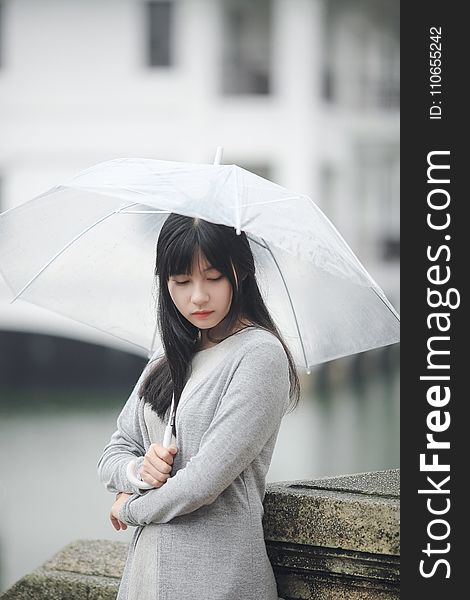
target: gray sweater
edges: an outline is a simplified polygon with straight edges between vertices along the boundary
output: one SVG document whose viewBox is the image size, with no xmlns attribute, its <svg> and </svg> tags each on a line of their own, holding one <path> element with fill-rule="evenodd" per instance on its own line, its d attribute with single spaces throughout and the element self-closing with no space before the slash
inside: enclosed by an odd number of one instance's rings
<svg viewBox="0 0 470 600">
<path fill-rule="evenodd" d="M 262 524 L 265 481 L 281 421 L 287 407 L 289 395 L 288 361 L 281 344 L 271 333 L 252 327 L 233 335 L 217 345 L 196 354 L 192 364 L 192 373 L 186 385 L 176 413 L 177 453 L 174 460 L 172 475 L 161 488 L 148 490 L 135 489 L 127 480 L 125 472 L 128 460 L 144 455 L 150 443 L 162 440 L 165 424 L 155 413 L 150 428 L 148 406 L 137 395 L 137 389 L 150 364 L 146 368 L 118 418 L 117 428 L 98 463 L 99 477 L 109 491 L 126 491 L 134 493 L 123 506 L 119 516 L 122 521 L 136 528 L 131 542 L 117 600 L 278 600 L 277 590 L 272 568 L 266 553 Z"/>
</svg>

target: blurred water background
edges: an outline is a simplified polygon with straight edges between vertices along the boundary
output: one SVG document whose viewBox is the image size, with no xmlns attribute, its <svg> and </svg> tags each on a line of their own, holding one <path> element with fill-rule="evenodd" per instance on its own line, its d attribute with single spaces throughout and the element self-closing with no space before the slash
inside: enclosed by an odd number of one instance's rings
<svg viewBox="0 0 470 600">
<path fill-rule="evenodd" d="M 217 144 L 225 147 L 224 162 L 236 163 L 289 188 L 309 194 L 333 222 L 399 311 L 399 1 L 393 0 L 85 0 L 78 2 L 58 0 L 0 0 L 0 211 L 21 204 L 74 173 L 97 162 L 121 156 L 136 156 L 211 163 Z M 130 532 L 114 532 L 107 518 L 112 498 L 97 482 L 96 461 L 115 427 L 116 418 L 146 361 L 123 343 L 24 302 L 10 304 L 7 285 L 0 282 L 0 592 L 75 538 L 129 539 Z M 399 467 L 399 346 L 394 346 L 327 363 L 302 378 L 303 398 L 297 411 L 284 418 L 267 481 L 298 479 Z"/>
<path fill-rule="evenodd" d="M 44 336 L 1 334 L 0 339 L 3 380 L 0 389 L 0 458 L 2 519 L 0 523 L 0 563 L 3 589 L 27 572 L 38 566 L 67 543 L 77 538 L 129 539 L 132 531 L 114 532 L 108 517 L 113 498 L 99 483 L 96 474 L 96 462 L 115 427 L 117 417 L 145 363 L 142 359 L 115 350 Z M 267 481 L 295 480 L 399 467 L 399 394 L 398 345 L 330 363 L 302 377 L 303 399 L 297 410 L 285 416 L 280 431 Z"/>
</svg>

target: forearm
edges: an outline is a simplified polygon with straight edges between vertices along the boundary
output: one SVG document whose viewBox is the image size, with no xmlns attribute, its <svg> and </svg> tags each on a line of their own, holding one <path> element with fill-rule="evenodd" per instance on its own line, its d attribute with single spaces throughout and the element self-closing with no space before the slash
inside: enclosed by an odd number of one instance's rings
<svg viewBox="0 0 470 600">
<path fill-rule="evenodd" d="M 136 493 L 122 506 L 119 517 L 124 523 L 132 526 L 145 525 L 151 523 L 165 523 L 170 521 L 174 518 L 194 511 L 204 505 L 213 502 L 223 490 L 224 483 L 213 481 L 209 485 L 206 480 L 205 485 L 197 485 L 196 478 L 191 476 L 191 472 L 186 469 L 180 469 L 174 477 L 170 477 L 160 488 L 147 491 L 142 494 Z"/>
<path fill-rule="evenodd" d="M 125 523 L 132 526 L 146 525 L 150 523 L 166 523 L 177 517 L 196 511 L 203 506 L 213 503 L 228 486 L 245 470 L 262 448 L 254 439 L 252 445 L 243 447 L 233 451 L 231 457 L 221 451 L 219 455 L 217 450 L 209 456 L 205 452 L 199 453 L 183 468 L 178 471 L 175 476 L 168 479 L 162 487 L 133 495 L 122 507 L 118 518 Z M 278 421 L 272 434 L 276 436 L 279 428 Z"/>
<path fill-rule="evenodd" d="M 251 364 L 248 358 L 237 370 L 237 375 L 224 396 L 211 424 L 202 439 L 198 453 L 160 488 L 151 490 L 139 496 L 134 494 L 121 508 L 119 519 L 129 525 L 145 525 L 151 523 L 166 523 L 177 517 L 194 511 L 205 505 L 211 504 L 253 461 L 272 437 L 277 433 L 288 402 L 289 381 L 285 354 L 280 355 L 277 349 L 273 356 L 259 358 L 259 364 Z M 262 376 L 267 372 L 271 373 L 268 379 Z"/>
</svg>

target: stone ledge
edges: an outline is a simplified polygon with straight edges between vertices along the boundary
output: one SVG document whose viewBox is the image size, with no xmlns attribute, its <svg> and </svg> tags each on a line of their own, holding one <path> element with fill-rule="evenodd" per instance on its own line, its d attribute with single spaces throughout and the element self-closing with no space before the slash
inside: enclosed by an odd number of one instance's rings
<svg viewBox="0 0 470 600">
<path fill-rule="evenodd" d="M 340 477 L 332 477 L 310 481 L 282 482 L 268 484 L 264 504 L 265 511 L 263 523 L 266 540 L 363 552 L 373 554 L 400 556 L 399 541 L 400 510 L 399 497 L 399 470 L 390 470 L 373 473 L 365 473 Z"/>
<path fill-rule="evenodd" d="M 282 577 L 281 583 L 278 582 L 278 588 L 281 600 L 400 600 L 399 588 L 378 583 L 370 584 L 365 581 L 358 582 L 355 578 L 341 577 L 337 578 L 326 576 L 322 573 L 317 573 L 314 580 L 306 577 L 304 573 L 289 572 L 277 575 Z"/>
<path fill-rule="evenodd" d="M 82 600 L 115 600 L 119 586 L 119 579 L 104 577 L 81 575 L 69 572 L 57 571 L 50 571 L 40 568 L 21 579 L 1 596 L 2 600 Z"/>
<path fill-rule="evenodd" d="M 303 546 L 297 544 L 275 543 L 267 541 L 266 546 L 272 563 L 284 570 L 290 569 L 305 572 L 313 577 L 320 572 L 340 576 L 353 576 L 358 579 L 363 579 L 372 582 L 376 580 L 387 581 L 394 585 L 399 579 L 399 561 L 398 557 L 367 554 L 355 552 Z"/>
<path fill-rule="evenodd" d="M 121 575 L 124 567 L 128 544 L 123 542 L 114 542 L 103 540 L 80 540 L 67 545 L 42 566 L 19 580 L 1 596 L 1 600 L 111 600 L 115 600 L 119 586 Z"/>
<path fill-rule="evenodd" d="M 112 577 L 120 579 L 127 555 L 128 545 L 126 542 L 118 542 L 102 540 L 78 540 L 70 544 L 65 547 L 44 564 L 42 568 L 51 571 L 62 571 L 80 574 L 107 577 Z"/>
<path fill-rule="evenodd" d="M 280 597 L 284 600 L 399 600 L 399 470 L 327 478 L 310 481 L 283 482 L 268 484 L 264 504 L 265 511 L 263 522 L 267 549 L 276 577 Z M 127 553 L 128 543 L 102 540 L 79 540 L 68 545 L 35 571 L 19 580 L 1 596 L 1 600 L 115 600 Z"/>
<path fill-rule="evenodd" d="M 399 598 L 400 564 L 399 536 L 400 532 L 399 469 L 371 473 L 363 473 L 339 477 L 331 477 L 310 481 L 280 482 L 268 484 L 264 504 L 265 511 L 263 522 L 267 551 L 275 573 L 280 596 L 286 600 L 395 600 Z"/>
</svg>

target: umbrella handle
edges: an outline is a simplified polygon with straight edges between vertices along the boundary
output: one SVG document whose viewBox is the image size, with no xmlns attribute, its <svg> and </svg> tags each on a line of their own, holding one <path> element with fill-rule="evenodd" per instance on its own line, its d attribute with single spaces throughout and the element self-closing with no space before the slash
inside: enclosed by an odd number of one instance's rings
<svg viewBox="0 0 470 600">
<path fill-rule="evenodd" d="M 172 438 L 172 425 L 168 424 L 165 429 L 164 437 L 162 446 L 163 445 L 165 448 L 169 448 L 171 444 Z"/>
<path fill-rule="evenodd" d="M 128 464 L 126 468 L 126 474 L 128 481 L 140 489 L 150 489 L 154 487 L 154 486 L 145 482 L 141 479 L 136 476 L 135 471 L 135 465 L 136 459 L 132 459 Z M 172 400 L 170 414 L 170 418 L 168 423 L 165 429 L 164 437 L 162 445 L 166 448 L 170 447 L 172 441 L 173 425 L 175 416 L 174 411 L 174 394 Z"/>
<path fill-rule="evenodd" d="M 126 475 L 129 482 L 134 485 L 140 489 L 150 489 L 154 487 L 154 486 L 145 482 L 139 478 L 136 477 L 135 472 L 135 458 L 127 464 L 126 471 Z"/>
</svg>

